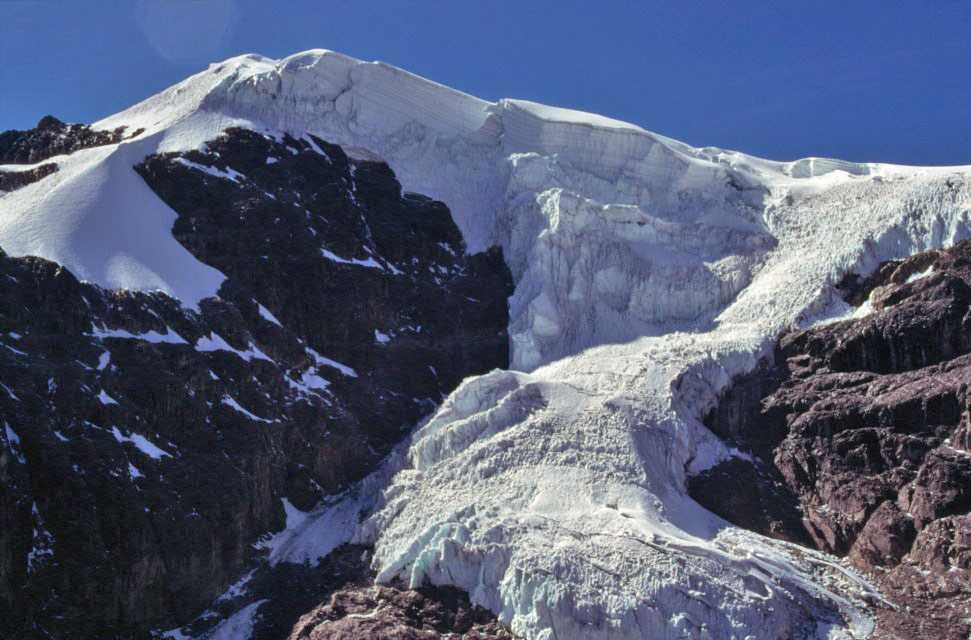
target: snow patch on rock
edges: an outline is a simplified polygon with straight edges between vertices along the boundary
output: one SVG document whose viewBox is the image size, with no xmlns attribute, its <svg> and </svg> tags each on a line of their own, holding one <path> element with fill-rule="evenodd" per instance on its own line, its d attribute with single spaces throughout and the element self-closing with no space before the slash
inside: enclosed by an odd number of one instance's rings
<svg viewBox="0 0 971 640">
<path fill-rule="evenodd" d="M 141 340 L 153 343 L 187 344 L 187 341 L 181 336 L 170 328 L 166 326 L 166 332 L 162 333 L 152 330 L 142 333 L 134 334 L 124 329 L 110 329 L 103 326 L 94 326 L 90 335 L 98 339 L 113 338 Z"/>
<path fill-rule="evenodd" d="M 119 443 L 131 443 L 142 453 L 155 460 L 159 460 L 164 457 L 171 457 L 171 454 L 162 449 L 140 434 L 133 432 L 130 436 L 126 436 L 116 427 L 112 427 L 112 433 L 115 439 Z"/>
<path fill-rule="evenodd" d="M 233 347 L 223 338 L 217 333 L 213 331 L 207 336 L 203 336 L 198 339 L 195 345 L 195 349 L 200 352 L 227 351 L 235 354 L 244 360 L 248 362 L 254 359 L 258 359 L 272 362 L 274 361 L 251 342 L 245 350 L 240 350 Z"/>
</svg>

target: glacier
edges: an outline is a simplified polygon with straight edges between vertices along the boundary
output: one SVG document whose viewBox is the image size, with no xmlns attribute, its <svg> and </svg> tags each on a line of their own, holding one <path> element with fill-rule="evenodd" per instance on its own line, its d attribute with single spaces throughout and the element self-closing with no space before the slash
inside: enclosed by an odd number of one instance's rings
<svg viewBox="0 0 971 640">
<path fill-rule="evenodd" d="M 466 380 L 412 436 L 410 441 L 349 505 L 328 506 L 304 517 L 273 560 L 306 559 L 346 538 L 373 544 L 379 579 L 457 585 L 525 638 L 851 638 L 868 636 L 880 594 L 839 560 L 737 529 L 701 508 L 685 494 L 685 478 L 733 454 L 700 421 L 733 378 L 754 368 L 782 330 L 843 312 L 833 285 L 848 271 L 868 272 L 881 262 L 971 237 L 971 167 L 910 167 L 812 158 L 780 163 L 718 148 L 697 148 L 610 118 L 513 99 L 487 102 L 382 63 L 364 62 L 331 51 L 311 50 L 278 61 L 251 54 L 224 61 L 94 126 L 145 128 L 138 138 L 56 159 L 62 170 L 44 181 L 0 197 L 0 247 L 11 254 L 44 256 L 103 286 L 166 291 L 191 306 L 217 290 L 223 275 L 192 258 L 170 235 L 173 213 L 139 181 L 131 166 L 148 154 L 198 148 L 230 126 L 244 126 L 273 136 L 314 134 L 364 158 L 381 158 L 391 166 L 404 187 L 447 203 L 471 252 L 500 244 L 517 286 L 510 302 L 511 369 Z M 74 181 L 83 199 L 64 199 Z M 347 509 L 368 516 L 357 528 Z"/>
</svg>

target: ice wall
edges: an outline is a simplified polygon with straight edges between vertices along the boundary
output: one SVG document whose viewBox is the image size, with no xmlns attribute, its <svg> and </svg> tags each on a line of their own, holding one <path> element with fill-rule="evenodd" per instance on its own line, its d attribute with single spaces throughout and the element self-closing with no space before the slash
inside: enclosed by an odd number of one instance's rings
<svg viewBox="0 0 971 640">
<path fill-rule="evenodd" d="M 831 559 L 741 532 L 701 509 L 684 494 L 684 476 L 729 454 L 699 421 L 733 377 L 754 367 L 780 329 L 824 308 L 833 296 L 832 284 L 845 272 L 970 236 L 971 171 L 923 171 L 895 181 L 845 182 L 799 200 L 780 199 L 764 211 L 775 244 L 766 251 L 758 273 L 721 313 L 702 325 L 682 324 L 682 330 L 589 349 L 527 373 L 497 372 L 468 381 L 414 437 L 407 462 L 385 493 L 386 502 L 362 530 L 362 539 L 374 541 L 381 579 L 457 584 L 528 638 L 836 638 L 865 637 L 872 628 L 866 612 L 878 598 L 857 576 Z M 668 248 L 699 252 L 699 237 L 665 236 Z"/>
<path fill-rule="evenodd" d="M 756 179 L 700 156 L 695 150 L 629 124 L 599 116 L 511 99 L 491 104 L 381 63 L 364 63 L 329 51 L 310 51 L 276 63 L 249 55 L 212 67 L 221 78 L 201 101 L 198 113 L 169 127 L 166 134 L 173 146 L 186 146 L 189 130 L 200 141 L 234 118 L 269 131 L 309 132 L 388 161 L 406 188 L 442 199 L 450 207 L 472 252 L 494 244 L 501 244 L 518 284 L 512 315 L 514 367 L 526 370 L 586 347 L 668 330 L 671 324 L 705 316 L 724 306 L 746 283 L 772 238 L 765 234 L 758 212 L 766 190 Z M 127 119 L 124 112 L 100 125 L 113 126 Z M 671 238 L 684 237 L 684 248 L 669 249 Z"/>
</svg>

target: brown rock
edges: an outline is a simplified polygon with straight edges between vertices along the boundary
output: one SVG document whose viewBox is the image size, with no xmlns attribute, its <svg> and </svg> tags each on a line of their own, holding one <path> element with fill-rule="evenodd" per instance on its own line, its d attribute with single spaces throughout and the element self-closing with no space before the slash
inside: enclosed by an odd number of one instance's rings
<svg viewBox="0 0 971 640">
<path fill-rule="evenodd" d="M 887 500 L 878 507 L 869 518 L 857 537 L 850 551 L 850 557 L 859 565 L 872 567 L 895 566 L 911 548 L 916 536 L 916 530 L 913 519 L 899 509 L 894 502 Z"/>
<path fill-rule="evenodd" d="M 770 471 L 745 477 L 757 488 L 738 492 L 730 508 L 718 513 L 738 524 L 778 537 L 776 523 L 796 510 L 803 512 L 802 526 L 816 548 L 851 558 L 860 568 L 871 570 L 897 608 L 879 614 L 878 638 L 966 637 L 971 630 L 967 514 L 971 509 L 971 403 L 971 242 L 963 242 L 947 250 L 922 253 L 905 260 L 885 264 L 869 278 L 847 277 L 840 285 L 848 300 L 858 305 L 868 298 L 876 311 L 864 317 L 788 333 L 780 338 L 773 361 L 737 381 L 705 421 L 713 431 L 755 456 L 755 466 L 765 465 Z M 692 496 L 708 505 L 700 492 L 712 485 L 703 478 L 691 480 Z M 709 479 L 727 475 L 732 470 L 715 468 L 706 474 Z M 768 492 L 791 501 L 765 501 Z M 780 480 L 787 491 L 772 488 Z"/>
<path fill-rule="evenodd" d="M 378 638 L 392 640 L 436 640 L 442 638 L 458 638 L 470 640 L 511 640 L 514 636 L 497 623 L 494 616 L 482 608 L 470 605 L 466 594 L 451 587 L 427 587 L 417 590 L 400 589 L 395 587 L 375 586 L 366 588 L 339 591 L 333 595 L 328 603 L 301 617 L 295 626 L 288 640 L 357 640 L 363 638 Z"/>
</svg>

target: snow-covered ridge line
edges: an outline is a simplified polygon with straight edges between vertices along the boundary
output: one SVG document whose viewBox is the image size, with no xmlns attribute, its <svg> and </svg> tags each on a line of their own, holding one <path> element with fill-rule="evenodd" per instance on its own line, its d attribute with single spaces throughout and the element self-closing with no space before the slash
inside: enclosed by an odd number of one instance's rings
<svg viewBox="0 0 971 640">
<path fill-rule="evenodd" d="M 755 160 L 760 167 L 772 166 L 782 173 L 795 177 L 813 177 L 839 169 L 854 174 L 866 174 L 872 165 L 834 159 L 810 157 L 787 162 L 773 162 L 711 147 L 696 149 L 676 140 L 654 133 L 634 124 L 592 113 L 510 98 L 489 102 L 385 63 L 363 61 L 329 50 L 315 48 L 277 61 L 257 54 L 246 54 L 212 65 L 208 69 L 127 110 L 96 123 L 95 128 L 111 129 L 123 122 L 145 123 L 140 116 L 151 114 L 156 126 L 167 126 L 196 110 L 226 111 L 227 103 L 244 103 L 256 93 L 277 97 L 295 123 L 309 112 L 346 111 L 355 97 L 387 110 L 386 114 L 399 121 L 417 122 L 437 131 L 460 135 L 478 134 L 477 142 L 494 143 L 504 134 L 510 137 L 509 147 L 528 146 L 523 139 L 534 137 L 545 140 L 555 136 L 537 136 L 523 121 L 535 121 L 544 127 L 582 127 L 601 134 L 616 134 L 645 138 L 668 147 L 674 152 L 706 161 L 724 162 L 725 158 L 715 159 L 718 154 Z M 168 118 L 158 119 L 160 102 L 167 108 L 161 110 Z M 391 128 L 399 123 L 392 121 L 386 127 Z"/>
<path fill-rule="evenodd" d="M 593 114 L 506 98 L 492 104 L 382 63 L 364 62 L 326 50 L 311 50 L 277 61 L 254 55 L 232 58 L 96 126 L 107 128 L 128 125 L 160 130 L 159 151 L 174 151 L 197 147 L 232 123 L 268 132 L 309 133 L 389 163 L 406 189 L 438 198 L 449 206 L 471 252 L 500 243 L 519 286 L 512 301 L 513 366 L 527 370 L 589 347 L 669 331 L 688 320 L 709 317 L 730 302 L 744 287 L 774 241 L 762 213 L 768 204 L 788 195 L 812 195 L 849 182 L 942 174 L 948 170 L 851 163 L 813 158 L 783 163 L 714 148 L 697 149 L 633 125 Z M 575 280 L 567 295 L 550 289 L 552 259 Z M 563 319 L 592 315 L 587 323 L 567 331 Z M 703 242 L 710 246 L 700 253 L 693 245 Z"/>
<path fill-rule="evenodd" d="M 311 50 L 278 61 L 251 54 L 227 60 L 94 125 L 98 129 L 145 129 L 137 139 L 61 157 L 62 171 L 40 184 L 2 197 L 7 214 L 0 221 L 0 245 L 13 255 L 40 254 L 67 266 L 81 277 L 111 288 L 162 289 L 191 305 L 218 289 L 220 275 L 197 263 L 168 238 L 149 239 L 146 226 L 169 225 L 173 215 L 127 169 L 150 153 L 195 149 L 231 125 L 269 131 L 309 132 L 390 162 L 406 189 L 439 198 L 450 206 L 472 252 L 500 242 L 511 255 L 510 221 L 498 216 L 521 191 L 563 186 L 594 201 L 635 206 L 650 214 L 673 209 L 694 210 L 696 218 L 723 217 L 724 201 L 732 197 L 725 184 L 748 191 L 745 200 L 757 206 L 761 192 L 778 182 L 808 182 L 799 176 L 825 175 L 834 184 L 856 175 L 893 173 L 889 167 L 812 159 L 783 164 L 712 148 L 698 149 L 620 121 L 593 114 L 510 99 L 490 103 L 382 63 L 368 63 L 326 50 Z M 71 206 L 57 201 L 61 222 L 52 225 L 43 215 L 65 190 L 86 195 Z M 112 243 L 94 241 L 94 237 L 131 226 L 129 233 L 111 233 Z M 566 350 L 571 351 L 600 339 L 584 337 Z M 144 220 L 133 220 L 123 212 L 142 209 Z M 563 354 L 556 351 L 539 355 L 539 362 Z M 528 356 L 519 366 L 534 366 L 535 356 Z"/>
</svg>

